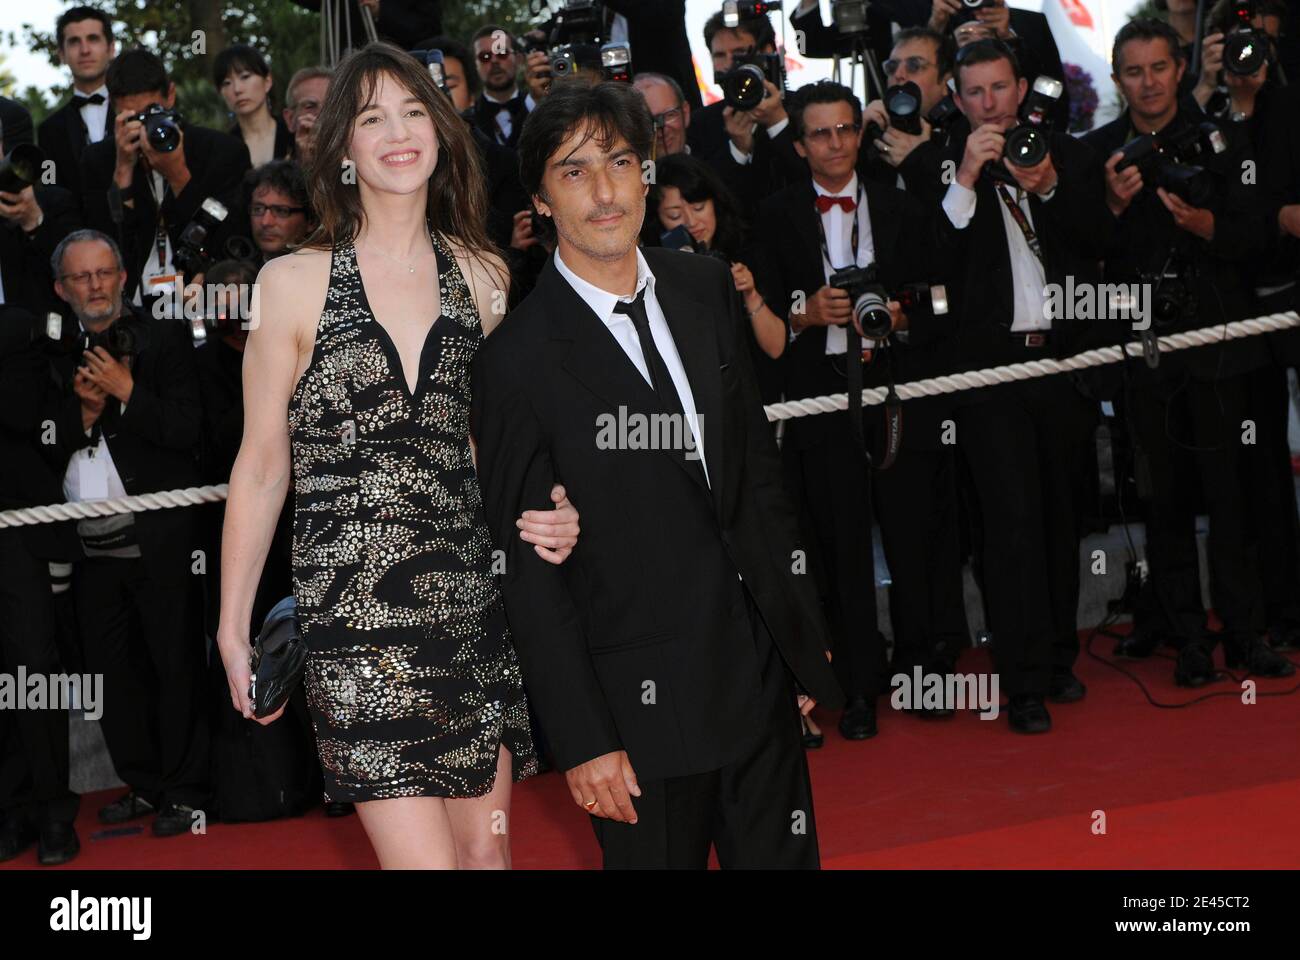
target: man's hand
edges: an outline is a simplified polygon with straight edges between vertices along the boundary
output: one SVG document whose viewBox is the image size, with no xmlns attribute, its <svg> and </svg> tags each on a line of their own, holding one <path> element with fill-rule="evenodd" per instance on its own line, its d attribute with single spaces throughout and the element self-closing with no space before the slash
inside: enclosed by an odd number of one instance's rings
<svg viewBox="0 0 1300 960">
<path fill-rule="evenodd" d="M 34 188 L 30 184 L 17 193 L 0 192 L 0 217 L 17 223 L 27 234 L 33 232 L 41 220 L 42 211 L 34 195 Z"/>
<path fill-rule="evenodd" d="M 805 694 L 797 694 L 797 706 L 802 716 L 808 716 L 816 705 L 816 701 L 811 697 Z"/>
<path fill-rule="evenodd" d="M 107 394 L 116 398 L 124 404 L 128 404 L 133 388 L 133 378 L 127 365 L 111 356 L 103 347 L 96 346 L 94 350 L 83 352 L 85 374 L 92 384 L 98 387 Z"/>
<path fill-rule="evenodd" d="M 535 101 L 539 101 L 548 93 L 553 80 L 552 70 L 549 55 L 544 51 L 536 50 L 527 54 L 525 61 L 525 77 L 529 92 Z"/>
<path fill-rule="evenodd" d="M 553 511 L 524 511 L 516 523 L 521 539 L 533 544 L 538 555 L 549 562 L 557 565 L 563 563 L 571 553 L 580 531 L 578 513 L 569 501 L 563 485 L 555 484 L 551 492 L 551 498 L 556 505 Z"/>
<path fill-rule="evenodd" d="M 925 119 L 921 118 L 922 133 L 914 135 L 892 127 L 886 128 L 881 138 L 874 142 L 878 149 L 883 145 L 881 155 L 885 161 L 895 168 L 899 167 L 910 154 L 920 145 L 931 139 L 932 127 Z"/>
<path fill-rule="evenodd" d="M 119 189 L 125 190 L 129 189 L 133 180 L 134 170 L 141 151 L 141 145 L 144 139 L 144 124 L 131 118 L 130 114 L 123 112 L 116 115 L 114 131 L 116 154 L 114 180 Z"/>
<path fill-rule="evenodd" d="M 84 369 L 79 367 L 74 373 L 73 386 L 74 392 L 81 401 L 82 429 L 87 431 L 97 421 L 102 414 L 105 404 L 107 395 L 105 391 L 92 382 Z"/>
<path fill-rule="evenodd" d="M 747 155 L 752 153 L 754 148 L 754 111 L 736 111 L 732 106 L 725 106 L 723 110 L 724 127 L 730 140 L 741 153 Z"/>
<path fill-rule="evenodd" d="M 847 292 L 824 284 L 807 302 L 805 313 L 802 317 L 802 322 L 797 324 L 796 332 L 807 327 L 841 325 L 849 322 L 852 318 L 852 306 Z M 794 320 L 800 319 L 797 314 Z"/>
<path fill-rule="evenodd" d="M 1217 87 L 1219 75 L 1222 70 L 1225 34 L 1219 32 L 1215 32 L 1206 36 L 1202 43 L 1202 54 L 1201 73 L 1192 95 L 1203 109 Z"/>
<path fill-rule="evenodd" d="M 518 211 L 514 216 L 510 247 L 521 251 L 540 242 L 534 234 L 532 220 L 532 209 Z"/>
<path fill-rule="evenodd" d="M 1300 204 L 1289 204 L 1281 207 L 1278 214 L 1278 223 L 1281 232 L 1294 237 L 1300 237 Z"/>
<path fill-rule="evenodd" d="M 764 80 L 765 95 L 758 105 L 753 108 L 752 113 L 753 119 L 765 127 L 770 127 L 789 117 L 784 106 L 781 91 L 770 80 Z"/>
<path fill-rule="evenodd" d="M 974 189 L 986 163 L 999 161 L 1002 157 L 1005 143 L 1004 133 L 995 124 L 984 124 L 970 134 L 967 139 L 963 158 L 956 177 L 957 182 L 968 189 Z"/>
<path fill-rule="evenodd" d="M 960 0 L 933 0 L 931 13 L 928 26 L 941 33 L 945 32 L 948 24 L 953 15 L 961 11 L 963 6 Z"/>
<path fill-rule="evenodd" d="M 1142 190 L 1144 186 L 1140 171 L 1135 164 L 1122 171 L 1117 171 L 1116 168 L 1122 157 L 1122 153 L 1117 151 L 1110 156 L 1105 165 L 1106 193 L 1106 202 L 1113 216 L 1119 218 L 1126 210 L 1135 196 Z"/>
<path fill-rule="evenodd" d="M 565 778 L 575 803 L 591 815 L 632 824 L 637 823 L 637 816 L 629 795 L 639 797 L 641 793 L 632 767 L 625 751 L 620 750 L 599 756 L 565 772 Z M 588 806 L 594 800 L 596 804 Z"/>
<path fill-rule="evenodd" d="M 176 148 L 169 152 L 161 152 L 154 149 L 144 137 L 141 141 L 141 150 L 151 168 L 161 174 L 171 188 L 173 195 L 178 196 L 191 180 L 191 174 L 187 165 L 184 149 L 184 134 L 178 132 L 178 142 Z"/>
<path fill-rule="evenodd" d="M 1010 27 L 1010 11 L 1004 0 L 992 0 L 992 4 L 980 8 L 975 11 L 976 18 L 982 23 L 994 30 L 997 38 L 1005 40 L 1012 38 L 1014 34 Z"/>
<path fill-rule="evenodd" d="M 1020 167 L 1004 159 L 1004 165 L 1012 174 L 1019 185 L 1026 193 L 1041 196 L 1051 192 L 1057 185 L 1059 178 L 1050 154 L 1034 167 Z"/>
<path fill-rule="evenodd" d="M 1215 229 L 1214 214 L 1207 209 L 1194 207 L 1161 187 L 1156 190 L 1159 197 L 1172 215 L 1177 226 L 1208 242 L 1213 239 Z"/>
</svg>

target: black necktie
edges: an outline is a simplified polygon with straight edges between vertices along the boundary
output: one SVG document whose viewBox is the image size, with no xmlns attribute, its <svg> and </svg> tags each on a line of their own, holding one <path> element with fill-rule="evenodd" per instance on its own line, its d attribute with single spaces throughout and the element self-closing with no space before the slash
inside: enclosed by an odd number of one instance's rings
<svg viewBox="0 0 1300 960">
<path fill-rule="evenodd" d="M 102 104 L 106 101 L 104 95 L 100 93 L 96 93 L 89 96 L 85 96 L 78 94 L 74 94 L 71 101 L 72 105 L 76 110 L 86 105 L 95 105 Z"/>
<path fill-rule="evenodd" d="M 637 333 L 650 378 L 652 388 L 656 392 L 665 411 L 679 418 L 683 428 L 683 443 L 688 430 L 694 433 L 690 422 L 686 415 L 671 376 L 654 342 L 645 305 L 646 285 L 631 302 L 617 301 L 613 312 L 629 316 Z M 686 458 L 689 465 L 693 463 L 701 478 L 706 479 L 700 460 L 699 446 L 696 442 L 694 458 Z"/>
</svg>

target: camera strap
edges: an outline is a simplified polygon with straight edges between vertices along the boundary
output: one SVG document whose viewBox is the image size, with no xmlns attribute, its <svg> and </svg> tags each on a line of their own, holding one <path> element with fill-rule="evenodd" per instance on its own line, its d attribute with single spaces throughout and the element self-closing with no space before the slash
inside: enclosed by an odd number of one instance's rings
<svg viewBox="0 0 1300 960">
<path fill-rule="evenodd" d="M 996 192 L 1008 210 L 1024 237 L 1029 248 L 1045 270 L 1046 266 L 1040 242 L 1024 211 L 1012 196 L 1004 184 L 998 182 L 993 185 Z"/>
<path fill-rule="evenodd" d="M 886 350 L 887 390 L 884 402 L 885 423 L 884 454 L 878 463 L 868 450 L 867 457 L 869 465 L 881 471 L 889 468 L 895 461 L 900 448 L 903 425 L 903 414 L 900 399 L 896 391 L 896 382 L 894 354 L 892 350 Z"/>
</svg>

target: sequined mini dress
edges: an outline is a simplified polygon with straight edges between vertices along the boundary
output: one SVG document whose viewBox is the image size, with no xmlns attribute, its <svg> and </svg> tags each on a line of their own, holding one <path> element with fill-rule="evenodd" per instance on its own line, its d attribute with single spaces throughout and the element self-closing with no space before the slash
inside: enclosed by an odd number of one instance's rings
<svg viewBox="0 0 1300 960">
<path fill-rule="evenodd" d="M 409 796 L 474 797 L 491 791 L 501 742 L 512 754 L 512 778 L 519 781 L 537 771 L 525 695 L 493 568 L 493 552 L 469 445 L 470 364 L 483 339 L 479 315 L 463 275 L 443 238 L 432 232 L 442 311 L 423 342 L 416 392 L 409 391 L 397 349 L 370 309 L 351 241 L 336 245 L 331 256 L 330 282 L 309 365 L 288 403 L 295 499 L 293 550 L 294 591 L 304 642 L 310 652 L 304 680 L 324 775 L 326 800 L 355 802 Z"/>
</svg>

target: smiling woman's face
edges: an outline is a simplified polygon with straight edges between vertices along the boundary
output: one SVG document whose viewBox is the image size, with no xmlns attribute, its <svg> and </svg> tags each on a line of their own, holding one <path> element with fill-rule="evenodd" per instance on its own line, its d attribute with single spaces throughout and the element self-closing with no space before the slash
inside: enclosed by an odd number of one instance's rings
<svg viewBox="0 0 1300 960">
<path fill-rule="evenodd" d="M 353 124 L 347 157 L 355 163 L 358 181 L 363 189 L 402 194 L 411 194 L 427 183 L 437 164 L 438 143 L 432 115 L 426 105 L 409 90 L 387 74 L 380 74 L 368 102 L 363 104 Z"/>
</svg>

